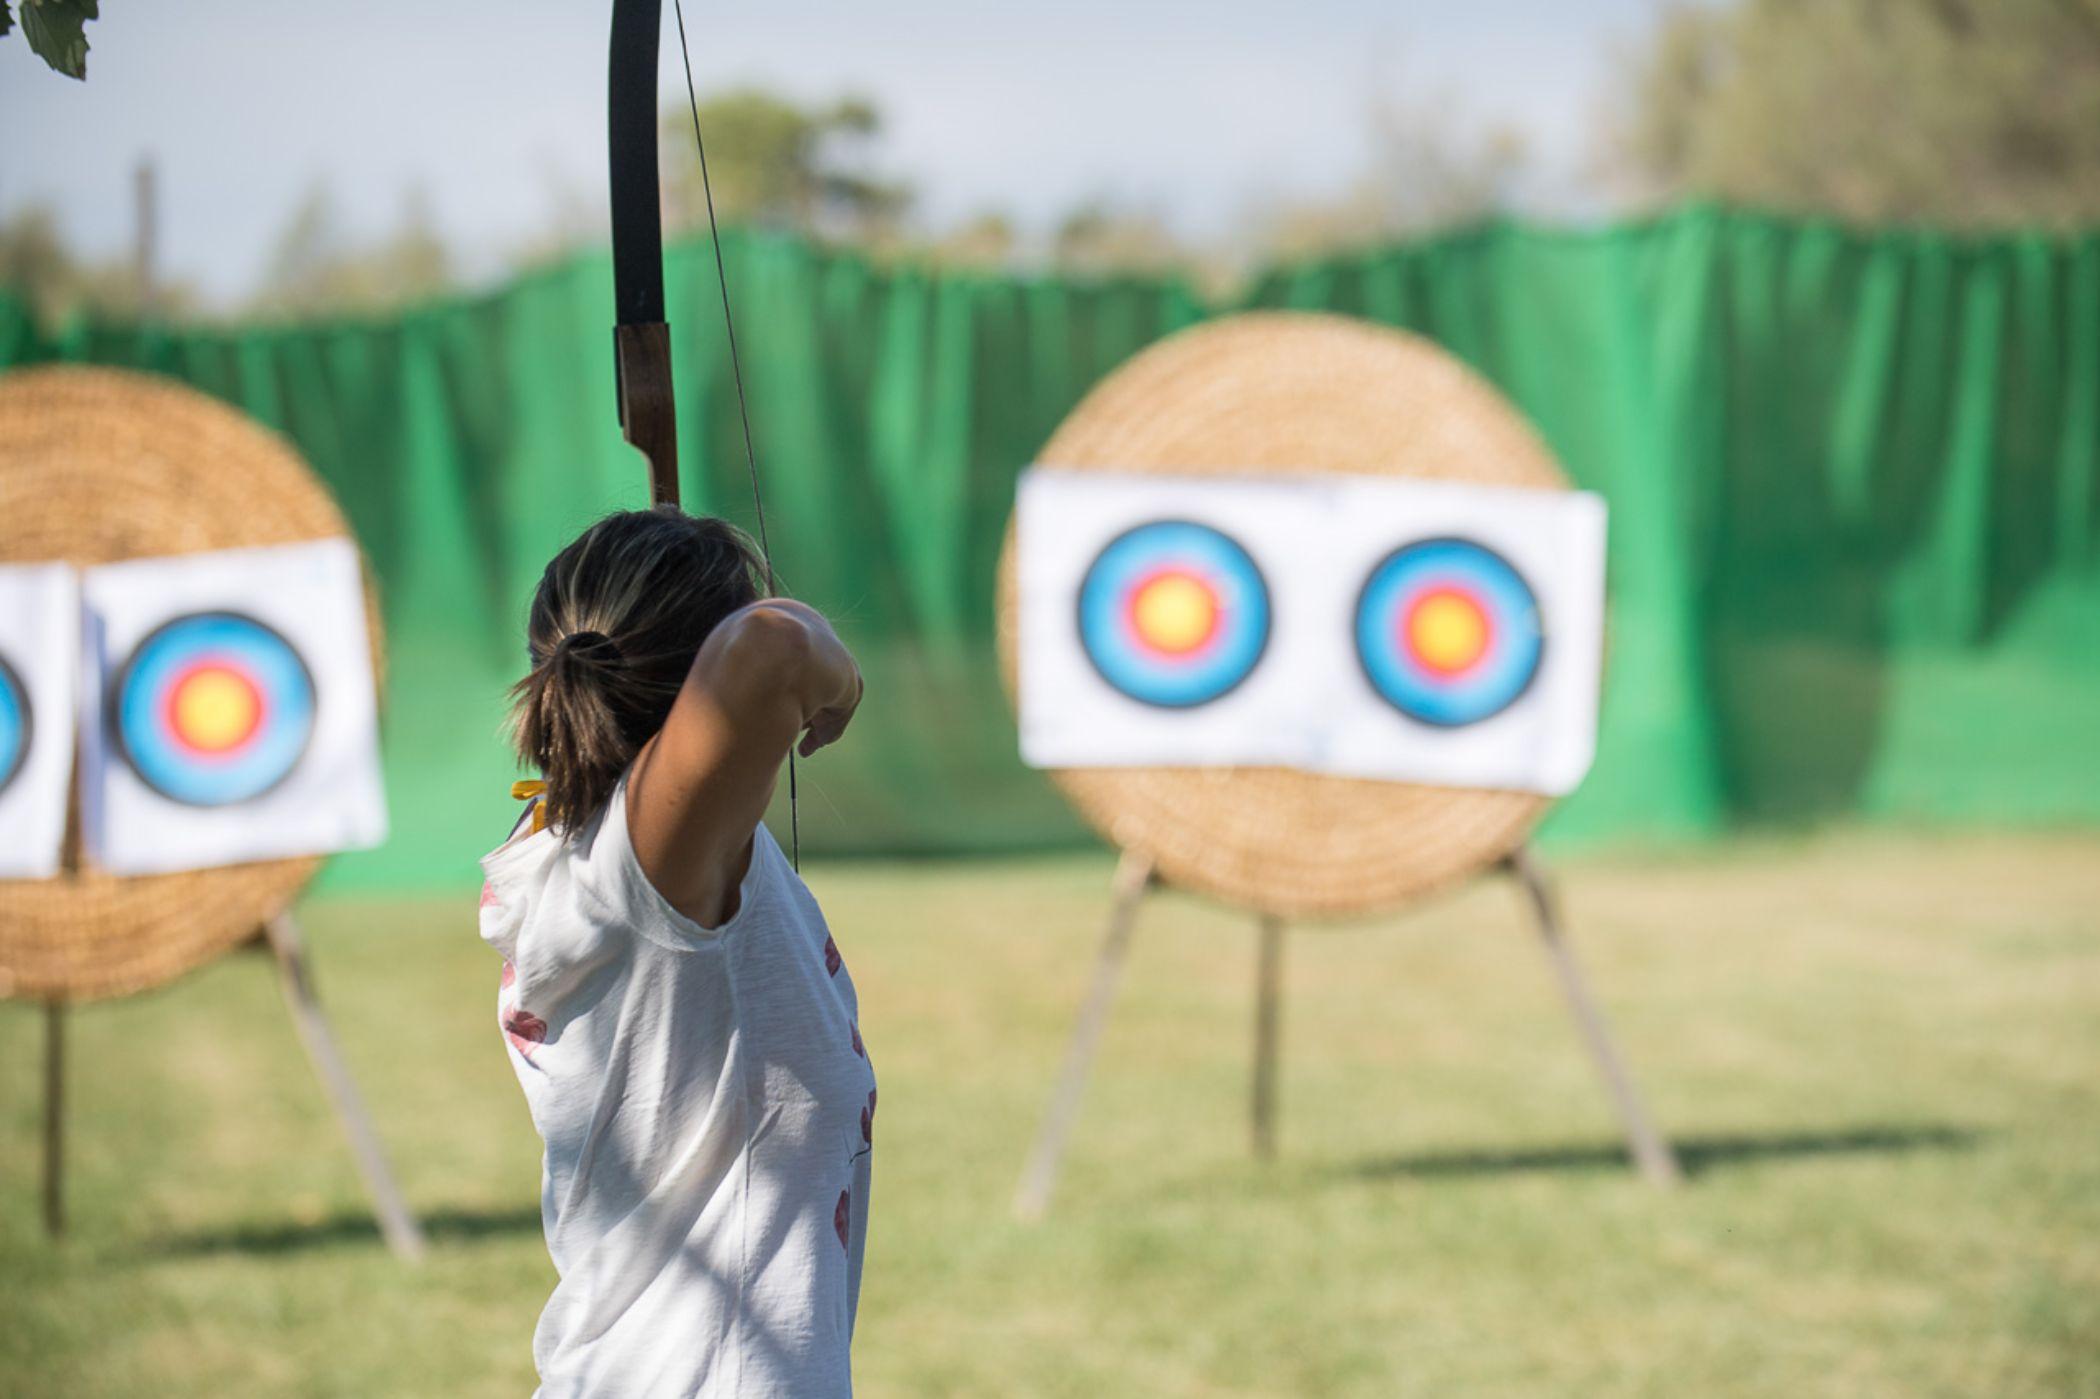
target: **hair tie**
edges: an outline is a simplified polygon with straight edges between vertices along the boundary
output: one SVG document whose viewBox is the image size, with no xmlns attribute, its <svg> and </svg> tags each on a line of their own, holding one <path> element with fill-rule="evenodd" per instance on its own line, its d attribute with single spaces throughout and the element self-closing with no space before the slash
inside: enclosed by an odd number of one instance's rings
<svg viewBox="0 0 2100 1399">
<path fill-rule="evenodd" d="M 596 663 L 610 665 L 620 663 L 624 658 L 617 644 L 606 634 L 593 630 L 579 630 L 565 635 L 555 644 L 555 655 L 571 654 Z"/>
</svg>

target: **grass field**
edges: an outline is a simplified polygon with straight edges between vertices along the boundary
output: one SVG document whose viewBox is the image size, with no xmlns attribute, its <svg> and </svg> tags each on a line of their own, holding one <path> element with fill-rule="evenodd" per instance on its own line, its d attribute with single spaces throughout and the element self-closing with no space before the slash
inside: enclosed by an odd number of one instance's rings
<svg viewBox="0 0 2100 1399">
<path fill-rule="evenodd" d="M 865 1395 L 1356 1395 L 2100 1395 L 2100 838 L 1846 836 L 1653 859 L 1589 858 L 1563 870 L 1575 936 L 1645 1090 L 1692 1172 L 1685 1189 L 1657 1194 L 1623 1170 L 1608 1109 L 1507 887 L 1488 884 L 1386 925 L 1294 932 L 1288 948 L 1281 1160 L 1260 1168 L 1244 1148 L 1253 943 L 1245 920 L 1172 896 L 1149 905 L 1050 1223 L 1018 1226 L 1006 1206 L 1088 971 L 1109 869 L 1106 860 L 818 867 L 812 873 L 858 981 L 884 1097 L 873 1224 L 855 1367 Z M 391 1262 L 365 1216 L 355 1175 L 259 957 L 233 957 L 164 992 L 75 1016 L 70 1239 L 46 1243 L 35 1213 L 39 1016 L 0 1006 L 0 1394 L 41 1396 L 524 1395 L 532 1386 L 528 1334 L 552 1278 L 537 1227 L 537 1144 L 491 1023 L 497 963 L 473 936 L 471 898 L 410 904 L 331 900 L 305 910 L 324 994 L 434 1250 L 417 1270 Z"/>
</svg>

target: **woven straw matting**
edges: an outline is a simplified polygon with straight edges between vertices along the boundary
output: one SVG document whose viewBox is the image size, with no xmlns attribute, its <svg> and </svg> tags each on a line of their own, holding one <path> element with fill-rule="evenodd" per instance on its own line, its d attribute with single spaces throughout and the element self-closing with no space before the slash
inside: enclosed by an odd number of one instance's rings
<svg viewBox="0 0 2100 1399">
<path fill-rule="evenodd" d="M 330 495 L 288 444 L 236 411 L 201 394 L 155 377 L 65 366 L 0 377 L 0 563 L 63 560 L 82 566 L 127 559 L 348 536 L 348 525 Z M 167 982 L 241 942 L 289 904 L 321 862 L 305 858 L 123 880 L 88 868 L 50 881 L 0 881 L 0 994 L 74 1002 L 131 993 Z"/>
<path fill-rule="evenodd" d="M 1447 354 L 1419 338 L 1339 317 L 1262 312 L 1215 322 L 1178 334 L 1143 352 L 1097 387 L 1062 424 L 1038 459 L 1059 468 L 1192 475 L 1317 473 L 1403 476 L 1565 489 L 1566 478 L 1528 423 L 1490 385 Z M 1358 914 L 1391 908 L 1474 873 L 1514 850 L 1551 803 L 1538 795 L 1357 780 L 1271 768 L 1060 769 L 1051 776 L 1086 819 L 1115 845 L 1151 857 L 1162 879 L 1248 909 L 1293 918 Z M 1011 694 L 1017 641 L 1012 529 L 1000 567 L 999 644 Z"/>
</svg>

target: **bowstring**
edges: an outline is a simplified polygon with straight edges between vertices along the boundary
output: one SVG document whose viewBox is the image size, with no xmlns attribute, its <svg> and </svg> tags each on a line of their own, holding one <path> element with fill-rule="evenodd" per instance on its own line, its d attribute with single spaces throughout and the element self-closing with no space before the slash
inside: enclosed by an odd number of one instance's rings
<svg viewBox="0 0 2100 1399">
<path fill-rule="evenodd" d="M 673 0 L 690 115 L 702 179 L 704 203 L 718 279 L 726 339 L 738 407 L 768 595 L 777 595 L 778 588 L 771 553 L 750 414 L 738 348 L 721 237 L 702 131 L 681 0 Z M 791 745 L 787 760 L 789 787 L 792 867 L 799 873 L 799 800 L 796 755 Z"/>
</svg>

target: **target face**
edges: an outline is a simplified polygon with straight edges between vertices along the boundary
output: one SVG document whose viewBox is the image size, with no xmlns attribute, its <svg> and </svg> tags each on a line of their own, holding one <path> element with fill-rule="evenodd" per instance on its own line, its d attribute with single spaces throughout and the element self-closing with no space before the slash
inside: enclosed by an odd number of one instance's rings
<svg viewBox="0 0 2100 1399">
<path fill-rule="evenodd" d="M 22 769 L 29 751 L 32 732 L 32 706 L 26 687 L 4 658 L 0 658 L 0 793 L 4 793 Z"/>
<path fill-rule="evenodd" d="M 1169 520 L 1142 524 L 1121 534 L 1104 547 L 1088 569 L 1079 593 L 1079 634 L 1086 656 L 1103 680 L 1121 694 L 1146 704 L 1166 708 L 1191 708 L 1212 702 L 1240 685 L 1259 663 L 1270 635 L 1271 611 L 1268 585 L 1248 552 L 1223 532 L 1191 521 Z"/>
<path fill-rule="evenodd" d="M 1449 538 L 1414 542 L 1390 554 L 1373 570 L 1360 595 L 1355 618 L 1355 644 L 1363 671 L 1377 692 L 1405 716 L 1436 728 L 1456 728 L 1480 722 L 1505 711 L 1525 693 L 1538 673 L 1545 645 L 1537 599 L 1526 579 L 1500 554 L 1469 539 Z"/>
<path fill-rule="evenodd" d="M 192 806 L 217 807 L 245 802 L 272 790 L 296 768 L 312 737 L 315 723 L 315 688 L 309 669 L 295 648 L 280 633 L 251 618 L 228 612 L 207 612 L 177 617 L 151 632 L 129 656 L 115 684 L 112 721 L 118 750 L 142 782 L 166 798 Z"/>
</svg>

